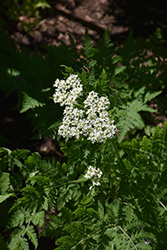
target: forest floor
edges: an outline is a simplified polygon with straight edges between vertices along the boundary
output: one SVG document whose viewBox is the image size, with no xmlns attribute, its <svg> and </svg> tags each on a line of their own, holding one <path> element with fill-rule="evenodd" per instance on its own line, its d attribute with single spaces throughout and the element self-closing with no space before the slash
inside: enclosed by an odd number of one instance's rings
<svg viewBox="0 0 167 250">
<path fill-rule="evenodd" d="M 68 34 L 73 37 L 78 47 L 82 44 L 85 32 L 85 28 L 88 28 L 89 35 L 90 35 L 94 44 L 98 41 L 106 29 L 109 27 L 112 41 L 117 44 L 120 44 L 125 41 L 130 29 L 132 29 L 135 37 L 141 37 L 146 38 L 159 27 L 165 32 L 167 28 L 167 17 L 166 13 L 167 9 L 167 2 L 162 0 L 158 1 L 150 0 L 147 1 L 141 0 L 134 1 L 130 0 L 126 1 L 110 0 L 58 0 L 56 1 L 48 1 L 51 6 L 51 9 L 45 9 L 42 13 L 42 19 L 39 24 L 32 29 L 29 33 L 25 33 L 20 27 L 26 20 L 26 16 L 21 16 L 16 26 L 10 26 L 9 31 L 13 40 L 15 41 L 18 47 L 24 45 L 29 46 L 45 44 L 58 46 L 62 40 L 64 42 L 68 45 L 70 42 Z M 29 21 L 33 22 L 33 19 Z"/>
</svg>

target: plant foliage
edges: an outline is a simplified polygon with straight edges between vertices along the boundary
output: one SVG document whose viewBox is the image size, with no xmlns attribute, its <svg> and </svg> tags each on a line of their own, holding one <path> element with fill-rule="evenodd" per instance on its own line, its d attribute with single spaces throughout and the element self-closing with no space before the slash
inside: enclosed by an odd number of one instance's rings
<svg viewBox="0 0 167 250">
<path fill-rule="evenodd" d="M 58 141 L 65 160 L 59 160 L 55 156 L 43 157 L 37 152 L 31 152 L 27 149 L 17 149 L 11 150 L 5 146 L 0 148 L 0 210 L 2 218 L 0 228 L 0 247 L 5 250 L 25 250 L 38 249 L 38 243 L 41 237 L 46 237 L 55 242 L 55 249 L 60 250 L 91 250 L 114 249 L 119 250 L 166 249 L 167 218 L 166 214 L 167 194 L 167 123 L 164 123 L 162 128 L 153 125 L 149 131 L 145 129 L 148 124 L 148 116 L 155 111 L 150 104 L 163 92 L 163 74 L 156 74 L 165 70 L 165 62 L 160 60 L 158 56 L 165 57 L 166 53 L 158 43 L 158 48 L 143 40 L 134 40 L 131 32 L 122 49 L 114 46 L 110 40 L 109 28 L 107 29 L 96 49 L 92 46 L 90 38 L 86 30 L 82 51 L 80 55 L 72 38 L 70 36 L 71 44 L 68 48 L 63 42 L 60 47 L 45 47 L 46 52 L 43 57 L 39 56 L 38 49 L 31 55 L 28 50 L 18 51 L 10 44 L 10 40 L 4 35 L 7 47 L 0 52 L 3 56 L 9 48 L 8 59 L 3 62 L 0 58 L 0 88 L 9 96 L 13 93 L 17 93 L 18 99 L 17 109 L 31 119 L 33 128 L 32 137 L 39 138 L 51 136 Z M 71 74 L 77 74 L 83 85 L 83 94 L 78 105 L 81 105 L 90 91 L 96 91 L 99 95 L 108 97 L 110 104 L 108 108 L 110 119 L 114 120 L 119 132 L 111 139 L 107 139 L 102 143 L 92 143 L 83 137 L 79 139 L 60 138 L 58 130 L 63 114 L 63 108 L 53 102 L 53 82 L 56 78 L 65 79 Z M 86 180 L 85 176 L 88 166 L 92 166 L 101 170 L 103 174 L 100 180 L 100 186 L 92 186 L 91 178 Z M 151 55 L 146 53 L 151 50 Z"/>
</svg>

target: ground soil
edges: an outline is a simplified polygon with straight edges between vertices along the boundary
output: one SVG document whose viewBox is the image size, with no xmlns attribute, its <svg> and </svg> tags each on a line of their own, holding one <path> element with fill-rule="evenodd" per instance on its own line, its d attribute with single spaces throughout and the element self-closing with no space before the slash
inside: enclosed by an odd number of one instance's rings
<svg viewBox="0 0 167 250">
<path fill-rule="evenodd" d="M 68 33 L 73 37 L 78 46 L 82 43 L 85 32 L 85 28 L 87 28 L 93 42 L 96 43 L 100 38 L 108 26 L 109 27 L 112 41 L 121 44 L 126 38 L 131 28 L 135 36 L 148 38 L 149 34 L 155 31 L 156 27 L 160 27 L 164 32 L 167 28 L 167 17 L 166 13 L 167 9 L 167 2 L 162 0 L 158 1 L 154 0 L 135 0 L 137 1 L 129 0 L 121 0 L 123 1 L 115 0 L 58 0 L 56 1 L 48 1 L 51 7 L 50 9 L 46 9 L 41 12 L 41 20 L 39 24 L 31 29 L 28 34 L 20 28 L 26 19 L 26 16 L 21 16 L 15 27 L 10 25 L 9 31 L 13 40 L 16 42 L 17 46 L 31 46 L 34 44 L 40 44 L 59 45 L 61 40 L 67 44 L 70 44 Z M 33 25 L 33 19 L 31 21 Z"/>
</svg>

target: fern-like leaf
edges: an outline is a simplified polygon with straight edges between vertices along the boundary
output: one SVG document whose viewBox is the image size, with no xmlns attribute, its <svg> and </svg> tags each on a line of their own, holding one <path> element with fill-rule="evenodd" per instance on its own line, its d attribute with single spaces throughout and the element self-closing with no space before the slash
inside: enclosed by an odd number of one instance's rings
<svg viewBox="0 0 167 250">
<path fill-rule="evenodd" d="M 156 111 L 145 104 L 141 101 L 137 100 L 133 100 L 127 107 L 124 105 L 122 106 L 122 110 L 119 110 L 117 115 L 119 116 L 119 120 L 118 125 L 117 123 L 120 133 L 118 141 L 121 142 L 126 134 L 129 130 L 134 128 L 135 127 L 139 128 L 137 129 L 142 129 L 145 125 L 143 120 L 140 114 L 138 113 L 141 111 L 154 112 Z"/>
<path fill-rule="evenodd" d="M 0 203 L 2 203 L 3 202 L 11 196 L 13 195 L 11 194 L 7 194 L 3 195 L 0 195 Z"/>
<path fill-rule="evenodd" d="M 104 45 L 106 48 L 111 47 L 114 45 L 111 43 L 110 34 L 109 28 L 108 26 L 105 32 L 104 32 L 102 40 Z"/>
<path fill-rule="evenodd" d="M 28 225 L 28 227 L 26 229 L 26 233 L 29 239 L 33 244 L 35 246 L 35 250 L 36 249 L 38 245 L 37 236 L 35 232 L 34 227 L 32 225 Z"/>
<path fill-rule="evenodd" d="M 20 226 L 22 227 L 15 229 L 12 233 L 10 237 L 11 237 L 10 242 L 8 245 L 8 248 L 11 250 L 29 250 L 29 246 L 26 238 L 24 238 L 25 227 L 24 226 Z"/>
<path fill-rule="evenodd" d="M 31 217 L 32 223 L 35 225 L 39 224 L 39 228 L 40 227 L 44 224 L 45 215 L 44 211 L 41 211 L 37 213 L 33 213 Z"/>
<path fill-rule="evenodd" d="M 11 219 L 10 219 L 8 227 L 10 227 L 10 228 L 19 226 L 23 225 L 24 222 L 26 218 L 26 215 L 30 215 L 29 214 L 29 212 L 26 213 L 28 214 L 24 213 L 26 212 L 22 210 L 18 210 L 16 211 L 15 211 L 11 217 Z"/>
<path fill-rule="evenodd" d="M 119 121 L 117 125 L 119 129 L 120 132 L 118 140 L 119 143 L 123 140 L 126 134 L 130 129 L 134 129 L 135 126 L 140 129 L 144 127 L 144 123 L 139 113 L 132 107 L 134 106 L 129 106 L 128 108 L 124 106 L 124 110 L 118 112 L 119 118 L 120 116 Z"/>
<path fill-rule="evenodd" d="M 0 192 L 3 196 L 4 195 L 9 187 L 10 184 L 9 173 L 7 173 L 3 172 L 0 178 Z"/>
<path fill-rule="evenodd" d="M 146 102 L 150 101 L 162 93 L 162 91 L 156 91 L 152 93 L 147 92 L 147 94 L 146 94 L 144 99 L 144 103 L 148 103 Z"/>
<path fill-rule="evenodd" d="M 74 239 L 69 236 L 64 236 L 62 237 L 57 240 L 58 244 L 60 243 L 62 245 L 58 247 L 57 250 L 68 250 L 72 248 L 76 243 Z"/>
<path fill-rule="evenodd" d="M 45 104 L 41 102 L 40 102 L 36 99 L 35 99 L 27 94 L 27 93 L 24 92 L 23 94 L 24 94 L 22 106 L 22 109 L 20 111 L 21 113 L 25 112 L 30 109 L 34 109 L 36 107 L 43 107 Z"/>
<path fill-rule="evenodd" d="M 93 57 L 94 53 L 94 48 L 93 50 L 92 43 L 90 37 L 88 33 L 88 31 L 86 28 L 85 35 L 83 45 L 82 51 L 82 55 L 88 60 L 89 60 Z"/>
</svg>

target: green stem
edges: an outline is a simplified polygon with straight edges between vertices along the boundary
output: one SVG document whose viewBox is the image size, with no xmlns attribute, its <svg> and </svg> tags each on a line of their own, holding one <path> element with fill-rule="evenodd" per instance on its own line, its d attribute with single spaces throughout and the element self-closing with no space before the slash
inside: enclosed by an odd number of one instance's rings
<svg viewBox="0 0 167 250">
<path fill-rule="evenodd" d="M 129 130 L 126 135 L 128 143 L 129 141 L 130 143 L 130 135 Z"/>
<path fill-rule="evenodd" d="M 70 184 L 73 183 L 86 182 L 88 180 L 86 179 L 79 179 L 77 180 L 69 181 L 66 183 Z"/>
</svg>

